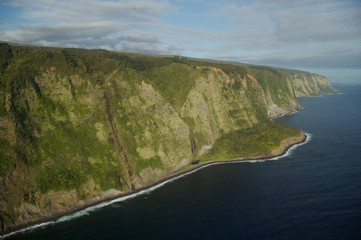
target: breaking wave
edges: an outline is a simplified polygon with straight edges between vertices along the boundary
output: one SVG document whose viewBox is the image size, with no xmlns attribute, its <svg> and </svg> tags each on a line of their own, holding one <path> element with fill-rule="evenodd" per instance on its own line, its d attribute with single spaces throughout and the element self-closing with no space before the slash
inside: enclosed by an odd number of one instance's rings
<svg viewBox="0 0 361 240">
<path fill-rule="evenodd" d="M 179 175 L 173 177 L 148 188 L 132 194 L 124 196 L 105 202 L 100 203 L 86 208 L 72 214 L 61 217 L 57 220 L 49 221 L 31 226 L 9 233 L 0 237 L 1 238 L 6 238 L 22 232 L 30 231 L 41 228 L 58 223 L 74 220 L 75 219 L 89 214 L 104 207 L 112 205 L 112 204 L 122 202 L 136 197 L 144 194 L 148 194 L 157 189 L 169 183 L 201 170 L 208 167 L 216 165 L 225 164 L 253 163 L 261 163 L 267 161 L 273 161 L 281 159 L 290 156 L 294 150 L 298 147 L 308 143 L 312 138 L 312 134 L 308 133 L 305 133 L 306 139 L 304 142 L 296 144 L 292 146 L 282 155 L 276 157 L 270 158 L 250 160 L 243 160 L 227 162 L 228 161 L 210 163 L 199 167 Z"/>
</svg>

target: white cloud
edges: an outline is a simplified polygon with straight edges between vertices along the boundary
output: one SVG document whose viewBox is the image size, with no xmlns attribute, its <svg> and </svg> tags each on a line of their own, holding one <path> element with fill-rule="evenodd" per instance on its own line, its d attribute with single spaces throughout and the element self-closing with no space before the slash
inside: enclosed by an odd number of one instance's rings
<svg viewBox="0 0 361 240">
<path fill-rule="evenodd" d="M 339 45 L 335 49 L 333 44 L 332 46 L 326 46 L 322 47 L 316 46 L 310 47 L 306 49 L 296 49 L 292 50 L 286 49 L 261 53 L 257 54 L 252 53 L 239 56 L 231 54 L 227 55 L 218 55 L 218 57 L 224 60 L 235 61 L 257 64 L 288 68 L 318 69 L 320 68 L 325 69 L 335 69 L 339 68 L 348 69 L 361 69 L 361 49 L 356 49 L 351 46 L 345 46 Z"/>
<path fill-rule="evenodd" d="M 292 1 L 282 0 L 269 1 L 263 0 L 253 1 L 223 1 L 215 5 L 213 9 L 209 10 L 209 15 L 218 18 L 222 16 L 230 20 L 231 25 L 226 29 L 218 32 L 214 42 L 219 44 L 214 48 L 194 47 L 195 51 L 202 57 L 249 63 L 307 70 L 328 69 L 361 69 L 361 2 L 349 0 L 342 1 L 332 0 L 327 1 L 307 0 Z"/>
<path fill-rule="evenodd" d="M 143 21 L 155 20 L 155 16 L 163 13 L 167 9 L 171 7 L 167 2 L 154 0 L 142 1 L 133 1 L 129 0 L 123 1 L 111 1 L 89 0 L 76 0 L 78 1 L 66 0 L 59 1 L 57 0 L 34 0 L 30 1 L 24 0 L 12 0 L 5 3 L 9 5 L 17 7 L 22 7 L 26 9 L 25 17 L 33 19 L 51 20 L 51 21 L 55 20 L 63 22 L 86 21 L 92 21 L 108 19 L 115 19 Z"/>
<path fill-rule="evenodd" d="M 153 53 L 164 54 L 175 55 L 179 55 L 181 51 L 181 49 L 162 43 L 156 39 L 153 41 L 147 41 L 149 40 L 144 41 L 137 39 L 136 41 L 132 40 L 130 41 L 126 39 L 123 39 L 115 46 L 116 50 L 121 51 L 132 52 Z"/>
<path fill-rule="evenodd" d="M 109 21 L 104 21 L 102 22 L 78 23 L 71 24 L 66 24 L 62 23 L 53 25 L 45 24 L 47 25 L 24 26 L 20 26 L 16 31 L 8 31 L 4 32 L 0 35 L 3 39 L 7 39 L 9 41 L 32 42 L 39 40 L 45 40 L 51 42 L 55 42 L 68 39 L 98 38 L 109 35 L 115 31 L 124 31 L 133 27 L 130 25 L 122 25 Z"/>
<path fill-rule="evenodd" d="M 2 2 L 9 6 L 21 8 L 25 22 L 12 29 L 6 22 L 0 24 L 0 40 L 52 46 L 94 48 L 102 48 L 119 51 L 186 55 L 196 57 L 237 60 L 258 64 L 264 64 L 294 68 L 301 67 L 328 68 L 326 67 L 360 68 L 361 36 L 361 2 L 354 0 L 300 0 L 296 1 L 286 0 L 256 0 L 244 1 L 230 0 L 226 1 L 208 0 L 124 0 L 120 1 L 102 0 L 80 0 L 76 1 L 64 0 L 8 0 Z"/>
<path fill-rule="evenodd" d="M 309 43 L 322 42 L 348 41 L 350 40 L 361 39 L 361 6 L 356 7 L 348 1 L 281 1 L 255 1 L 246 5 L 244 4 L 234 3 L 220 7 L 221 14 L 229 17 L 234 23 L 233 29 L 225 34 L 231 39 L 237 39 L 239 46 L 242 45 L 249 49 L 267 49 L 282 48 L 290 46 L 301 46 Z"/>
<path fill-rule="evenodd" d="M 337 3 L 330 2 L 330 4 L 316 4 L 299 7 L 295 9 L 286 9 L 282 11 L 278 10 L 273 13 L 277 20 L 277 28 L 276 33 L 282 42 L 323 42 L 328 42 L 359 39 L 361 38 L 361 14 L 360 9 L 351 9 L 350 7 L 346 8 L 345 3 L 341 2 Z"/>
<path fill-rule="evenodd" d="M 165 25 L 159 21 L 158 17 L 168 10 L 172 9 L 171 5 L 164 1 L 153 0 L 143 1 L 116 1 L 82 0 L 75 1 L 65 0 L 61 1 L 53 0 L 33 0 L 31 1 L 21 0 L 6 1 L 6 4 L 14 7 L 20 7 L 24 9 L 24 18 L 31 20 L 41 20 L 42 24 L 23 25 L 18 27 L 13 30 L 6 30 L 0 33 L 1 40 L 44 45 L 49 46 L 78 47 L 95 48 L 105 48 L 109 50 L 170 54 L 180 54 L 180 48 L 167 44 L 161 41 L 153 34 L 143 29 L 150 28 L 158 28 Z"/>
</svg>

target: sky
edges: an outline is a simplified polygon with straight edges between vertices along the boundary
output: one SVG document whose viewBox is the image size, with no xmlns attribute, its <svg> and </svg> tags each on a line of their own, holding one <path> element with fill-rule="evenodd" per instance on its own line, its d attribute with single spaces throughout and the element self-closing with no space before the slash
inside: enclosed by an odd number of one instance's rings
<svg viewBox="0 0 361 240">
<path fill-rule="evenodd" d="M 95 49 L 99 48 L 115 51 L 160 54 L 212 59 L 304 70 L 326 76 L 331 82 L 346 83 L 361 83 L 361 0 L 199 0 L 52 0 L 0 0 L 0 41 L 5 41 L 45 46 L 68 47 Z"/>
</svg>

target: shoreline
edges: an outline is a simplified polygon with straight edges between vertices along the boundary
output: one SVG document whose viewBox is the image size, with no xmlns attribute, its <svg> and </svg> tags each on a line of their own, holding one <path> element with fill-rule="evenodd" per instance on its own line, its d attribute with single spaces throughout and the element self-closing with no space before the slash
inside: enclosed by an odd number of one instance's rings
<svg viewBox="0 0 361 240">
<path fill-rule="evenodd" d="M 282 140 L 279 148 L 273 150 L 269 153 L 256 156 L 248 156 L 227 160 L 213 160 L 192 165 L 184 169 L 175 172 L 163 178 L 157 180 L 152 183 L 132 191 L 121 193 L 114 196 L 108 197 L 92 202 L 85 204 L 84 206 L 60 213 L 54 214 L 53 216 L 47 217 L 16 226 L 10 227 L 0 235 L 0 239 L 4 239 L 20 233 L 43 227 L 65 221 L 85 215 L 89 212 L 108 206 L 114 203 L 134 198 L 145 193 L 150 192 L 168 183 L 193 173 L 206 167 L 219 164 L 237 163 L 250 161 L 265 160 L 263 161 L 281 158 L 287 155 L 288 151 L 293 147 L 307 143 L 310 138 L 310 135 L 301 131 L 301 134 L 297 137 L 292 137 Z"/>
</svg>

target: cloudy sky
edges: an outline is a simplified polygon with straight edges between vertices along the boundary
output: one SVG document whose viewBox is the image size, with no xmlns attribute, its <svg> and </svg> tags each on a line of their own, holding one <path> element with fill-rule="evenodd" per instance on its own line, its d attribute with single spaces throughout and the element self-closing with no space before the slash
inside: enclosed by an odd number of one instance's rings
<svg viewBox="0 0 361 240">
<path fill-rule="evenodd" d="M 46 46 L 93 48 L 99 48 L 118 51 L 178 55 L 193 57 L 225 60 L 305 70 L 324 75 L 332 82 L 361 82 L 361 0 L 355 0 L 187 0 L 29 0 L 0 0 L 0 40 Z"/>
</svg>

